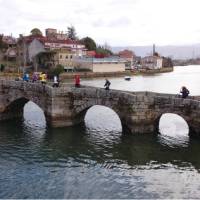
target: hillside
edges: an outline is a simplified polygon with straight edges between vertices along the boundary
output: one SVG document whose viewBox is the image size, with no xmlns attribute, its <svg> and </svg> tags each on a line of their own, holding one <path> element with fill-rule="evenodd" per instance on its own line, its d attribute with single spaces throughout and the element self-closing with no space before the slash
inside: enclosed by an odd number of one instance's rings
<svg viewBox="0 0 200 200">
<path fill-rule="evenodd" d="M 192 45 L 174 46 L 156 46 L 156 52 L 157 52 L 163 56 L 167 57 L 171 57 L 173 59 L 187 59 L 200 57 L 200 44 L 194 44 L 196 45 Z M 128 49 L 134 51 L 137 56 L 141 56 L 143 57 L 152 54 L 152 46 L 130 46 L 126 47 L 112 47 L 113 52 L 118 52 L 124 49 Z"/>
</svg>

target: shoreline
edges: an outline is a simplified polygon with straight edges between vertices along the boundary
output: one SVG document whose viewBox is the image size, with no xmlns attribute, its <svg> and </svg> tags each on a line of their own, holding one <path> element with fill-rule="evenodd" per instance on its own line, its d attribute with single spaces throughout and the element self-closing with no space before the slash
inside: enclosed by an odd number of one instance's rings
<svg viewBox="0 0 200 200">
<path fill-rule="evenodd" d="M 69 79 L 73 79 L 76 74 L 80 75 L 80 78 L 98 78 L 115 77 L 129 76 L 136 75 L 150 75 L 154 74 L 161 73 L 173 72 L 173 67 L 166 67 L 161 69 L 147 70 L 137 70 L 133 71 L 115 72 L 100 72 L 96 73 L 92 72 L 67 72 L 60 74 L 60 79 L 62 80 Z"/>
<path fill-rule="evenodd" d="M 60 74 L 60 80 L 70 79 L 74 79 L 74 77 L 76 74 L 80 75 L 80 78 L 98 78 L 115 77 L 131 76 L 136 75 L 151 75 L 160 73 L 164 73 L 173 72 L 174 68 L 172 67 L 166 67 L 161 69 L 147 70 L 143 69 L 131 71 L 117 72 L 100 72 L 96 73 L 92 72 L 65 72 Z M 23 75 L 20 73 L 16 73 L 0 72 L 0 78 L 5 77 L 3 78 L 8 78 L 10 79 L 18 77 Z"/>
</svg>

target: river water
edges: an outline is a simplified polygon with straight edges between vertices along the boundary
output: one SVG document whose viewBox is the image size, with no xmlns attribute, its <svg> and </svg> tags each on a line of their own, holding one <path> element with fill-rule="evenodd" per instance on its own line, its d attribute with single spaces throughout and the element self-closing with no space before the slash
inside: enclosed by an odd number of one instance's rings
<svg viewBox="0 0 200 200">
<path fill-rule="evenodd" d="M 0 123 L 0 198 L 60 198 L 58 199 L 69 198 L 73 199 L 80 198 L 84 199 L 113 198 L 121 199 L 126 198 L 199 198 L 200 194 L 200 141 L 189 137 L 188 134 L 188 127 L 182 118 L 169 114 L 163 115 L 160 124 L 160 130 L 161 134 L 130 135 L 122 132 L 121 122 L 116 113 L 108 108 L 100 106 L 93 106 L 87 113 L 85 117 L 85 123 L 78 126 L 67 128 L 51 128 L 47 127 L 44 115 L 40 108 L 31 102 L 25 104 L 24 113 L 24 120 L 19 120 Z M 122 78 L 110 78 L 111 84 L 111 88 L 135 91 L 140 91 L 144 90 L 177 94 L 182 85 L 186 85 L 189 89 L 192 95 L 200 95 L 200 66 L 189 66 L 185 67 L 176 67 L 174 72 L 162 74 L 146 76 L 133 76 L 131 81 L 126 81 Z M 104 79 L 99 79 L 95 80 L 82 80 L 82 84 L 93 85 L 102 87 L 104 83 Z"/>
</svg>

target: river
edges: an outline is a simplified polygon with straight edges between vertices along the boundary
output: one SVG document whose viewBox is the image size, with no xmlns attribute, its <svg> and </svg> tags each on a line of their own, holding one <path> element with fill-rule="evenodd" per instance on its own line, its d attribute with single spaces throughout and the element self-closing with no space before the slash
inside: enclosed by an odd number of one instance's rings
<svg viewBox="0 0 200 200">
<path fill-rule="evenodd" d="M 42 110 L 31 102 L 25 104 L 23 120 L 16 120 L 0 123 L 0 198 L 32 198 L 58 199 L 69 198 L 74 199 L 78 198 L 87 199 L 107 199 L 140 198 L 144 199 L 155 198 L 199 198 L 200 194 L 200 140 L 188 137 L 188 127 L 184 120 L 178 116 L 171 114 L 163 115 L 160 124 L 160 134 L 131 135 L 122 132 L 121 122 L 115 112 L 108 108 L 96 105 L 89 110 L 85 117 L 85 123 L 78 126 L 66 128 L 50 128 L 46 126 L 46 122 Z M 133 91 L 149 91 L 178 94 L 181 86 L 184 85 L 189 88 L 191 95 L 200 95 L 200 66 L 188 66 L 186 67 L 175 67 L 174 72 L 154 75 L 136 76 L 132 77 L 131 81 L 126 81 L 122 78 L 110 78 L 111 84 L 111 88 Z M 81 84 L 103 87 L 104 79 L 96 79 L 94 80 L 81 80 Z"/>
</svg>

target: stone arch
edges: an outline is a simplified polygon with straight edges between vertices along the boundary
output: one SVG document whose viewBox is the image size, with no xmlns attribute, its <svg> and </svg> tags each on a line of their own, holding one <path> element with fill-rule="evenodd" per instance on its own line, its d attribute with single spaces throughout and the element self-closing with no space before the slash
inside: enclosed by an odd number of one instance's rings
<svg viewBox="0 0 200 200">
<path fill-rule="evenodd" d="M 108 106 L 104 104 L 100 104 L 98 103 L 94 104 L 90 102 L 86 102 L 88 103 L 82 105 L 81 108 L 75 108 L 74 112 L 75 114 L 74 113 L 74 118 L 75 118 L 80 122 L 82 122 L 84 119 L 85 115 L 90 108 L 97 105 L 102 106 L 108 107 L 109 108 L 115 112 L 119 117 L 120 119 L 120 116 L 117 110 L 111 106 Z"/>
<path fill-rule="evenodd" d="M 6 102 L 4 109 L 4 110 L 1 114 L 1 120 L 5 120 L 17 118 L 21 118 L 23 117 L 23 113 L 25 104 L 29 102 L 30 101 L 37 105 L 37 106 L 43 110 L 46 119 L 46 117 L 45 112 L 38 102 L 34 102 L 36 101 L 34 99 L 30 99 L 26 97 L 22 96 L 17 96 L 19 97 L 8 99 L 7 97 Z"/>
<path fill-rule="evenodd" d="M 1 113 L 2 117 L 0 117 L 4 120 L 16 118 L 19 118 L 23 116 L 23 108 L 25 104 L 29 101 L 28 99 L 21 97 L 23 98 L 18 98 L 12 101 L 9 101 L 7 98 L 7 104 L 4 109 L 5 110 Z"/>
<path fill-rule="evenodd" d="M 99 100 L 97 103 L 94 103 L 94 101 L 89 101 L 84 104 L 80 106 L 75 108 L 73 114 L 74 112 L 73 120 L 74 118 L 74 124 L 76 124 L 83 123 L 84 121 L 85 116 L 88 110 L 92 107 L 97 105 L 106 107 L 114 111 L 119 118 L 121 122 L 123 133 L 124 131 L 126 132 L 130 132 L 130 131 L 126 123 L 126 120 L 124 120 L 124 115 L 118 110 L 120 109 L 116 109 L 118 108 L 109 103 L 105 103 L 103 100 L 103 102 Z"/>
<path fill-rule="evenodd" d="M 160 117 L 159 124 L 159 133 L 162 135 L 174 136 L 178 137 L 187 136 L 189 135 L 189 126 L 188 124 L 182 116 L 172 113 L 165 113 Z"/>
<path fill-rule="evenodd" d="M 174 111 L 170 110 L 169 112 L 162 112 L 157 115 L 155 121 L 154 125 L 155 129 L 155 132 L 158 134 L 160 134 L 159 130 L 159 126 L 160 120 L 163 115 L 167 113 L 172 114 L 174 114 L 182 118 L 187 124 L 189 128 L 189 136 L 190 134 L 193 130 L 191 125 L 190 122 L 190 118 L 182 113 L 183 112 L 178 111 Z"/>
</svg>

